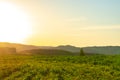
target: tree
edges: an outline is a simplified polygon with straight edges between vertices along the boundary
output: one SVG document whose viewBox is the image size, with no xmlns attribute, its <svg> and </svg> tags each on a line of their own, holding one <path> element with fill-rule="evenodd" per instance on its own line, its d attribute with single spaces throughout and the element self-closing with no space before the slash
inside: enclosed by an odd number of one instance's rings
<svg viewBox="0 0 120 80">
<path fill-rule="evenodd" d="M 80 56 L 85 56 L 85 54 L 83 50 L 83 48 L 81 48 L 80 51 Z"/>
</svg>

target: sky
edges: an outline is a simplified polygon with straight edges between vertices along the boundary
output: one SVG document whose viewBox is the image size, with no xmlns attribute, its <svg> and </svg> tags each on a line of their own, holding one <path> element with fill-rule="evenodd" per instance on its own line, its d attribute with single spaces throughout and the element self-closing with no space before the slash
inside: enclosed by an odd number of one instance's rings
<svg viewBox="0 0 120 80">
<path fill-rule="evenodd" d="M 21 10 L 27 15 L 29 19 L 29 23 L 31 24 L 32 30 L 30 35 L 28 36 L 27 37 L 23 43 L 27 44 L 43 46 L 49 46 L 68 45 L 72 45 L 81 47 L 86 46 L 119 46 L 120 44 L 120 15 L 119 17 L 120 11 L 120 4 L 119 6 L 120 0 L 0 0 L 0 1 L 5 2 L 16 5 L 16 7 L 20 7 Z"/>
</svg>

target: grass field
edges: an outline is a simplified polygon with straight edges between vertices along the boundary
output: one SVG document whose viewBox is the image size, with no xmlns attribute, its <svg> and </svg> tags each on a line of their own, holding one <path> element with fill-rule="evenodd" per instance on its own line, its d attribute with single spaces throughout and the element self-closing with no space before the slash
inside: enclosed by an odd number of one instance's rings
<svg viewBox="0 0 120 80">
<path fill-rule="evenodd" d="M 31 55 L 1 55 L 0 58 L 0 80 L 120 80 L 120 55 L 111 55 L 107 56 L 103 55 L 85 56 L 49 56 Z"/>
</svg>

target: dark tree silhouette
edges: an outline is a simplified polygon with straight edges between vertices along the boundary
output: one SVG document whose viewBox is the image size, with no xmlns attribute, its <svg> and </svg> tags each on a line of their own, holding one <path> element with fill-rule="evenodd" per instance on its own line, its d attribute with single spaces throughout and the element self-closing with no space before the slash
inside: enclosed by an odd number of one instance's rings
<svg viewBox="0 0 120 80">
<path fill-rule="evenodd" d="M 80 56 L 85 56 L 85 54 L 83 48 L 81 48 L 80 51 Z"/>
</svg>

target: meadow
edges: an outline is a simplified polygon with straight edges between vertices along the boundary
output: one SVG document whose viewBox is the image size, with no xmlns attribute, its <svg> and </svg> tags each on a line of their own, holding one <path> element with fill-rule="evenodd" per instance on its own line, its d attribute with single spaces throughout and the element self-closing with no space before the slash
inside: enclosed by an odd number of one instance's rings
<svg viewBox="0 0 120 80">
<path fill-rule="evenodd" d="M 49 56 L 31 55 L 0 55 L 0 80 L 120 80 L 120 55 L 101 55 L 83 56 Z"/>
</svg>

